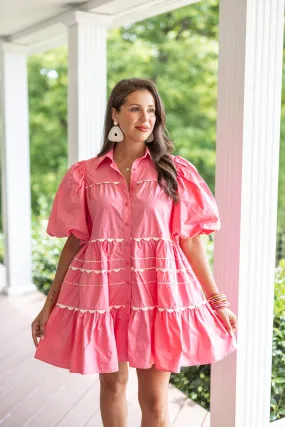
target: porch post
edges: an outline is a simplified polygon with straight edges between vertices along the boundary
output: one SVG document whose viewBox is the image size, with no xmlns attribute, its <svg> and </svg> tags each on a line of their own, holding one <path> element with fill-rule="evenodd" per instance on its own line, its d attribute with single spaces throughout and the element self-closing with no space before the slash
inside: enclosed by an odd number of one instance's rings
<svg viewBox="0 0 285 427">
<path fill-rule="evenodd" d="M 106 30 L 111 18 L 107 16 L 76 11 L 67 15 L 64 22 L 68 29 L 68 47 L 69 51 L 68 68 L 68 159 L 69 165 L 79 160 L 86 159 L 95 156 L 99 150 L 102 142 L 103 124 L 106 105 L 107 79 L 106 38 Z"/>
<path fill-rule="evenodd" d="M 212 365 L 211 372 L 211 427 L 269 427 L 272 344 L 276 231 L 281 99 L 284 10 L 284 0 L 220 0 L 220 34 L 217 137 L 216 198 L 220 208 L 222 227 L 215 240 L 215 277 L 220 290 L 226 293 L 231 303 L 231 308 L 238 316 L 239 327 L 237 336 L 238 350 L 220 362 Z"/>
<path fill-rule="evenodd" d="M 1 291 L 8 295 L 33 291 L 37 289 L 32 283 L 31 233 L 31 205 L 29 132 L 28 109 L 28 97 L 26 51 L 23 47 L 11 44 L 0 43 L 1 105 L 2 131 L 2 207 L 3 229 L 5 240 L 5 252 L 4 261 L 6 269 L 6 285 Z"/>
</svg>

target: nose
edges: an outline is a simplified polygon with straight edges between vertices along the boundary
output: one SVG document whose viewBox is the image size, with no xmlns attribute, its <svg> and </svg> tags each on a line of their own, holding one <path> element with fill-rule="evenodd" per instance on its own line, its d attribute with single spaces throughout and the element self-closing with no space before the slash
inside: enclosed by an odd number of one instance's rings
<svg viewBox="0 0 285 427">
<path fill-rule="evenodd" d="M 146 111 L 142 110 L 141 112 L 140 121 L 148 121 L 148 113 Z"/>
</svg>

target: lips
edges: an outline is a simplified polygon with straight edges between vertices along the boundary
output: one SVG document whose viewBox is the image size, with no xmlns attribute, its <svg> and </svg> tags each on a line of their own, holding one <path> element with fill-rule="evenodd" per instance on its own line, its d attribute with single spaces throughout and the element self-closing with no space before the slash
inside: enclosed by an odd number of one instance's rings
<svg viewBox="0 0 285 427">
<path fill-rule="evenodd" d="M 146 132 L 150 130 L 150 128 L 140 127 L 136 127 L 137 129 L 141 131 Z"/>
</svg>

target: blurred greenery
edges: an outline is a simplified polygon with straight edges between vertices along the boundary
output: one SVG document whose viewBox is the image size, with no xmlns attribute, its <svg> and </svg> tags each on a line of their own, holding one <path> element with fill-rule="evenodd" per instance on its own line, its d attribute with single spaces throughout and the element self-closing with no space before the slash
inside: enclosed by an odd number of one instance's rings
<svg viewBox="0 0 285 427">
<path fill-rule="evenodd" d="M 285 259 L 280 261 L 275 273 L 275 288 L 274 297 L 275 303 L 273 325 L 272 370 L 271 392 L 270 411 L 270 422 L 285 417 Z M 170 382 L 196 402 L 206 409 L 210 411 L 210 381 L 211 365 L 196 366 L 184 367 L 179 374 L 171 374 Z M 208 249 L 209 253 L 213 248 L 212 243 L 210 242 Z"/>
<path fill-rule="evenodd" d="M 218 48 L 218 0 L 207 0 L 131 25 L 126 26 L 109 31 L 107 43 L 108 49 L 108 96 L 113 87 L 121 78 L 134 77 L 149 78 L 156 84 L 166 109 L 168 130 L 175 147 L 174 154 L 180 154 L 193 162 L 214 193 L 215 161 Z M 67 50 L 65 46 L 39 55 L 31 56 L 28 60 L 31 161 L 31 179 L 33 226 L 33 271 L 34 281 L 43 292 L 47 293 L 53 277 L 63 241 L 48 237 L 45 232 L 45 225 L 54 195 L 67 167 Z M 275 308 L 274 327 L 271 420 L 284 416 L 284 345 L 285 341 L 284 310 L 284 264 L 281 263 L 276 273 Z M 179 374 L 171 377 L 171 381 L 204 407 L 209 409 L 210 393 L 210 365 L 186 368 Z M 278 232 L 285 231 L 285 173 L 279 173 L 278 219 Z M 280 170 L 285 171 L 285 86 L 283 83 L 282 94 Z M 213 242 L 209 241 L 207 245 L 208 254 L 212 263 Z M 3 259 L 4 243 L 1 233 L 0 246 L 0 259 Z"/>
<path fill-rule="evenodd" d="M 135 76 L 152 79 L 156 85 L 164 103 L 167 115 L 167 128 L 174 143 L 175 149 L 174 154 L 180 154 L 193 162 L 214 193 L 215 163 L 216 121 L 218 54 L 218 0 L 210 0 L 181 8 L 132 25 L 128 25 L 108 31 L 108 66 L 107 70 L 108 94 L 119 79 Z M 67 47 L 63 47 L 29 57 L 28 67 L 29 71 L 29 98 L 30 120 L 32 211 L 34 215 L 46 218 L 48 214 L 55 192 L 67 166 Z M 285 174 L 279 173 L 278 231 L 285 231 Z M 282 105 L 280 170 L 285 170 L 285 112 L 283 95 Z"/>
<path fill-rule="evenodd" d="M 29 57 L 29 100 L 30 124 L 31 169 L 32 210 L 34 215 L 39 216 L 46 217 L 49 210 L 55 193 L 62 177 L 67 167 L 67 56 L 66 47 L 54 50 L 41 55 Z"/>
<path fill-rule="evenodd" d="M 53 238 L 46 233 L 46 221 L 39 222 L 36 220 L 33 221 L 32 240 L 32 266 L 33 282 L 38 288 L 41 291 L 47 295 L 55 275 L 58 260 L 66 239 Z"/>
<path fill-rule="evenodd" d="M 272 371 L 271 396 L 271 421 L 285 417 L 285 259 L 280 261 L 276 270 L 275 279 L 274 310 L 273 337 Z"/>
<path fill-rule="evenodd" d="M 217 1 L 212 0 L 190 6 L 131 25 L 109 31 L 108 36 L 108 94 L 119 79 L 135 76 L 152 79 L 156 84 L 166 109 L 168 129 L 175 146 L 175 153 L 186 157 L 193 162 L 214 192 L 215 160 L 216 105 L 217 99 L 218 10 Z M 32 208 L 34 215 L 46 218 L 48 214 L 54 194 L 67 166 L 67 47 L 62 47 L 42 54 L 31 56 L 29 60 L 29 98 L 30 120 L 31 160 Z"/>
</svg>

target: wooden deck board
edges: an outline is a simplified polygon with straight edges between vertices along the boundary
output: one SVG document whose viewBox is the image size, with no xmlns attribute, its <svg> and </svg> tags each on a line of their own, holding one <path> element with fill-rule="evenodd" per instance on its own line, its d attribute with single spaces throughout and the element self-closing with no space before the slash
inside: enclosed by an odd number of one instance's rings
<svg viewBox="0 0 285 427">
<path fill-rule="evenodd" d="M 42 426 L 48 426 L 52 427 L 59 423 L 71 410 L 79 402 L 81 397 L 89 390 L 96 381 L 93 376 L 76 376 L 76 374 L 70 374 L 66 370 L 66 378 L 61 380 L 56 378 L 57 374 L 53 373 L 52 379 L 46 385 L 45 390 L 40 390 L 39 397 L 35 394 L 32 402 L 28 402 L 33 410 L 32 416 L 22 427 L 39 427 L 39 419 Z"/>
<path fill-rule="evenodd" d="M 76 405 L 74 405 L 70 411 L 61 418 L 53 427 L 71 427 L 69 426 L 83 427 L 93 415 L 99 409 L 99 401 L 100 391 L 99 386 L 97 381 L 94 381 L 91 387 L 83 394 L 81 396 Z"/>
<path fill-rule="evenodd" d="M 210 427 L 210 412 L 207 412 L 205 419 L 202 425 L 202 427 Z"/>
<path fill-rule="evenodd" d="M 45 297 L 42 293 L 37 292 L 29 294 L 14 296 L 0 296 L 0 338 L 1 342 L 0 359 L 0 370 L 1 374 L 0 389 L 0 427 L 103 427 L 100 412 L 100 386 L 98 374 L 90 375 L 71 374 L 68 370 L 54 367 L 34 358 L 35 349 L 31 335 L 31 323 L 42 307 Z M 171 427 L 210 427 L 210 414 L 179 391 L 173 385 L 169 384 L 169 408 Z M 129 377 L 127 389 L 128 411 L 128 427 L 139 427 L 141 419 L 141 412 L 138 401 L 138 382 L 135 368 L 129 368 Z"/>
<path fill-rule="evenodd" d="M 182 427 L 203 426 L 206 416 L 207 415 L 205 409 L 198 405 L 190 399 L 186 399 L 188 400 L 185 400 L 184 404 L 174 422 L 172 425 L 174 427 Z"/>
</svg>

